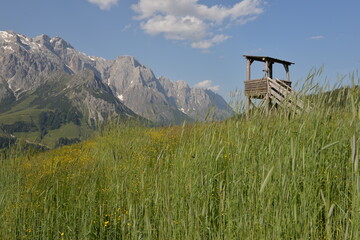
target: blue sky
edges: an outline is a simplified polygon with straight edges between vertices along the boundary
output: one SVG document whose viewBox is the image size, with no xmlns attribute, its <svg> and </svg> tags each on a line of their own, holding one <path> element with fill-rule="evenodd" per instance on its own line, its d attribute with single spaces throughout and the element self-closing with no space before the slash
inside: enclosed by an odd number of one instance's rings
<svg viewBox="0 0 360 240">
<path fill-rule="evenodd" d="M 303 81 L 311 68 L 324 66 L 323 78 L 327 77 L 331 83 L 335 83 L 339 75 L 345 75 L 360 69 L 360 0 L 304 0 L 300 1 L 282 0 L 207 0 L 42 0 L 1 0 L 0 9 L 0 30 L 11 30 L 32 37 L 45 33 L 51 37 L 60 36 L 70 43 L 77 49 L 89 55 L 113 59 L 121 55 L 132 55 L 145 65 L 152 68 L 156 76 L 164 75 L 175 81 L 184 80 L 193 86 L 197 84 L 216 90 L 227 99 L 230 92 L 236 89 L 243 89 L 243 81 L 246 75 L 243 54 L 269 56 L 295 62 L 290 69 L 293 82 Z M 282 78 L 283 70 L 279 67 L 274 70 Z M 264 67 L 259 64 L 254 66 L 254 71 L 260 70 Z M 253 77 L 258 75 L 254 72 Z"/>
</svg>

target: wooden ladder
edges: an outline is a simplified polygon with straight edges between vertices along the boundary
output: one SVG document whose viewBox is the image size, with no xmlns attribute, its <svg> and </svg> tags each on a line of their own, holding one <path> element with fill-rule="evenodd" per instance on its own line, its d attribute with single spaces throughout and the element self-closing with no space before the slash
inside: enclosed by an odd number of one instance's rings
<svg viewBox="0 0 360 240">
<path fill-rule="evenodd" d="M 275 80 L 268 78 L 268 90 L 269 98 L 279 105 L 294 109 L 295 112 L 299 114 L 303 111 L 309 112 L 308 111 L 308 110 L 301 99 L 299 99 L 298 94 L 295 90 L 278 79 L 276 77 Z"/>
</svg>

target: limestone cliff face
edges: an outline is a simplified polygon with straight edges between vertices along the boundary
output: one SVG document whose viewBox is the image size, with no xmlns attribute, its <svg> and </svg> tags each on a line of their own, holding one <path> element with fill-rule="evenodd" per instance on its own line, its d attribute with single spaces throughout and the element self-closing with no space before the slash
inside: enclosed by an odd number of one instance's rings
<svg viewBox="0 0 360 240">
<path fill-rule="evenodd" d="M 42 84 L 47 73 L 57 71 L 67 71 L 66 67 L 58 57 L 47 48 L 45 46 L 38 43 L 32 39 L 22 35 L 10 31 L 8 32 L 0 32 L 0 76 L 7 82 L 8 86 L 17 96 L 24 92 L 35 89 Z"/>
<path fill-rule="evenodd" d="M 107 83 L 118 98 L 120 100 L 127 106 L 137 114 L 146 118 L 152 121 L 164 124 L 169 123 L 179 124 L 184 120 L 189 120 L 188 116 L 180 111 L 176 106 L 170 104 L 169 99 L 163 87 L 157 78 L 156 78 L 151 69 L 141 64 L 134 58 L 130 56 L 122 56 L 115 60 L 109 71 L 109 78 L 107 79 Z"/>
<path fill-rule="evenodd" d="M 116 98 L 113 95 L 109 87 L 102 83 L 102 82 L 92 71 L 88 70 L 84 70 L 77 73 L 69 78 L 69 85 L 68 89 L 72 89 L 65 93 L 65 95 L 80 112 L 84 114 L 89 125 L 97 124 L 108 120 L 117 116 L 130 117 L 135 117 L 136 115 L 127 107 Z"/>
<path fill-rule="evenodd" d="M 0 76 L 0 113 L 5 111 L 9 109 L 9 105 L 15 102 L 16 100 L 16 98 L 13 92 L 8 86 L 7 82 L 2 78 Z"/>
<path fill-rule="evenodd" d="M 193 119 L 200 121 L 209 120 L 222 120 L 234 114 L 234 112 L 229 106 L 223 98 L 219 95 L 210 90 L 206 89 L 198 88 L 193 88 L 189 86 L 186 82 L 182 81 L 173 82 L 169 79 L 165 77 L 160 77 L 159 80 L 161 83 L 170 99 L 171 104 L 175 106 Z"/>
<path fill-rule="evenodd" d="M 232 112 L 222 97 L 208 90 L 192 88 L 184 81 L 174 82 L 164 77 L 157 78 L 151 69 L 138 62 L 133 56 L 121 56 L 114 60 L 108 60 L 98 57 L 89 56 L 78 51 L 61 37 L 50 38 L 47 34 L 32 38 L 10 31 L 0 31 L 0 114 L 3 104 L 11 102 L 16 105 L 23 97 L 27 97 L 39 91 L 47 91 L 54 94 L 47 96 L 55 99 L 59 94 L 68 99 L 73 107 L 78 108 L 86 118 L 88 122 L 104 121 L 111 116 L 121 115 L 132 116 L 138 115 L 155 122 L 163 124 L 180 123 L 184 120 L 204 120 L 213 111 L 212 116 L 216 119 L 222 119 L 232 114 Z"/>
</svg>

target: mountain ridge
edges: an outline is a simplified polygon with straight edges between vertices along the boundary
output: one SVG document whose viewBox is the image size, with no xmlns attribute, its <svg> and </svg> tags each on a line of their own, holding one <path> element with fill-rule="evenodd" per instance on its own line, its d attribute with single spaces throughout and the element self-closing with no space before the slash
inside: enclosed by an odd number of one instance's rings
<svg viewBox="0 0 360 240">
<path fill-rule="evenodd" d="M 174 124 L 179 124 L 184 121 L 205 120 L 209 115 L 209 108 L 213 109 L 212 119 L 222 120 L 234 113 L 221 96 L 207 89 L 191 88 L 185 81 L 175 82 L 165 77 L 156 77 L 152 70 L 139 62 L 135 57 L 126 55 L 112 60 L 107 60 L 101 57 L 89 56 L 77 50 L 69 43 L 60 37 L 52 38 L 44 34 L 32 38 L 10 31 L 0 31 L 0 123 L 11 123 L 3 119 L 11 119 L 10 115 L 22 114 L 26 119 L 30 114 L 36 124 L 38 131 L 42 131 L 39 121 L 45 113 L 52 116 L 49 112 L 57 113 L 67 110 L 63 108 L 59 109 L 55 101 L 66 103 L 69 109 L 74 108 L 75 112 L 70 114 L 81 115 L 80 125 L 75 124 L 74 128 L 84 125 L 90 129 L 102 122 L 114 117 L 139 117 L 161 125 Z M 64 117 L 65 121 L 61 123 L 59 128 L 70 123 L 65 119 L 73 119 Z M 39 114 L 27 113 L 26 109 L 31 109 Z M 45 100 L 55 104 L 44 104 Z M 55 129 L 44 129 L 48 132 Z M 40 138 L 47 135 L 40 134 Z M 42 101 L 42 104 L 34 105 Z"/>
</svg>

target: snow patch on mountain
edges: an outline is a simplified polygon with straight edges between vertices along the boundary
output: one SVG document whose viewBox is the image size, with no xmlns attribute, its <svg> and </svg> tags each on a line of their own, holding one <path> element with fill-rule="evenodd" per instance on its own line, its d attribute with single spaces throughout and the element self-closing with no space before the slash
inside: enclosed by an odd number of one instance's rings
<svg viewBox="0 0 360 240">
<path fill-rule="evenodd" d="M 9 51 L 14 52 L 13 48 L 10 46 L 2 46 L 2 47 L 5 51 Z"/>
<path fill-rule="evenodd" d="M 123 94 L 118 94 L 117 97 L 119 100 L 124 101 L 124 98 Z"/>
<path fill-rule="evenodd" d="M 9 33 L 5 31 L 0 31 L 0 35 L 4 40 L 6 42 L 11 42 L 10 37 L 11 39 L 14 35 Z"/>
</svg>

